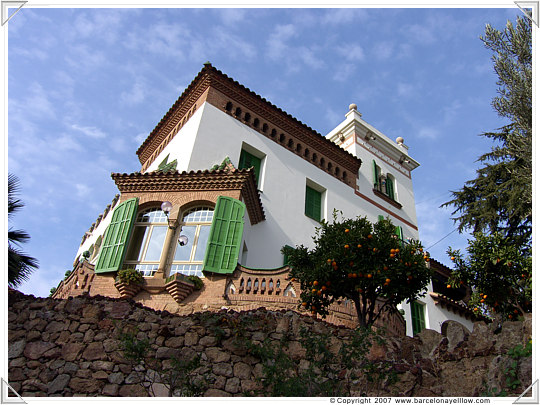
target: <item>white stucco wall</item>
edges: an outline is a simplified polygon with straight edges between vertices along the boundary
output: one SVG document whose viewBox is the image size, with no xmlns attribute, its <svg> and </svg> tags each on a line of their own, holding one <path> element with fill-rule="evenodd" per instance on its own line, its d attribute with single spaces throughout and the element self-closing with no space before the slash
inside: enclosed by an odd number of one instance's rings
<svg viewBox="0 0 540 405">
<path fill-rule="evenodd" d="M 448 320 L 453 320 L 458 322 L 465 326 L 468 330 L 472 332 L 474 322 L 451 311 L 436 305 L 429 293 L 433 291 L 432 283 L 430 283 L 425 296 L 418 299 L 417 302 L 421 303 L 424 307 L 425 325 L 426 329 L 431 329 L 441 333 L 441 325 Z M 403 302 L 400 307 L 405 310 L 406 330 L 406 335 L 413 336 L 412 320 L 410 304 Z"/>
<path fill-rule="evenodd" d="M 246 266 L 258 268 L 274 268 L 283 265 L 283 260 L 280 250 L 284 245 L 303 245 L 311 247 L 314 230 L 318 223 L 304 215 L 306 181 L 311 181 L 326 190 L 323 197 L 324 215 L 326 219 L 331 219 L 334 208 L 342 211 L 345 217 L 367 216 L 370 221 L 377 221 L 379 215 L 387 215 L 378 208 L 355 194 L 353 189 L 280 145 L 248 127 L 206 102 L 199 110 L 202 115 L 188 170 L 199 170 L 208 169 L 228 156 L 234 164 L 238 165 L 242 147 L 246 144 L 265 155 L 262 166 L 260 186 L 262 203 L 266 214 L 266 220 L 254 226 L 246 226 L 244 237 L 248 252 Z M 395 220 L 396 225 L 401 225 L 406 236 L 418 237 L 416 231 L 405 224 Z M 174 159 L 174 152 L 171 148 L 171 159 Z"/>
<path fill-rule="evenodd" d="M 170 162 L 177 158 L 177 170 L 180 172 L 187 171 L 190 166 L 189 163 L 192 154 L 192 150 L 197 136 L 197 132 L 202 115 L 202 110 L 200 107 L 177 133 L 169 143 L 151 164 L 145 172 L 151 172 L 157 170 L 161 162 L 170 154 L 167 162 Z"/>
</svg>

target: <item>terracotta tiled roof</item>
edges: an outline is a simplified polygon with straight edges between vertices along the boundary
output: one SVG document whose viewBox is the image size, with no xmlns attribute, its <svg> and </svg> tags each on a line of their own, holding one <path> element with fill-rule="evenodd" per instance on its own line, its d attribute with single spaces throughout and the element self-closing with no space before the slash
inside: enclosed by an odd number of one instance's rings
<svg viewBox="0 0 540 405">
<path fill-rule="evenodd" d="M 257 187 L 253 168 L 232 171 L 228 170 L 211 170 L 183 172 L 173 171 L 164 173 L 158 171 L 143 173 L 138 172 L 132 173 L 112 173 L 111 177 L 121 192 L 174 191 L 228 190 L 241 190 L 252 225 L 265 220 L 265 214 Z"/>
<path fill-rule="evenodd" d="M 457 301 L 450 298 L 440 293 L 430 292 L 429 293 L 436 305 L 440 305 L 446 308 L 467 318 L 471 318 L 473 320 L 480 320 L 489 321 L 489 318 L 482 315 L 476 315 L 466 304 L 461 301 Z"/>
<path fill-rule="evenodd" d="M 146 160 L 143 156 L 147 147 L 151 144 L 153 140 L 167 124 L 169 120 L 173 117 L 175 112 L 183 103 L 187 102 L 191 95 L 198 89 L 198 93 L 202 93 L 201 87 L 211 87 L 213 80 L 219 79 L 232 85 L 257 100 L 282 118 L 310 133 L 321 147 L 333 150 L 333 153 L 342 158 L 343 162 L 353 173 L 358 170 L 361 164 L 361 160 L 347 151 L 337 145 L 316 131 L 254 92 L 214 67 L 210 63 L 206 63 L 202 69 L 171 107 L 156 126 L 138 149 L 137 154 L 142 162 Z"/>
</svg>

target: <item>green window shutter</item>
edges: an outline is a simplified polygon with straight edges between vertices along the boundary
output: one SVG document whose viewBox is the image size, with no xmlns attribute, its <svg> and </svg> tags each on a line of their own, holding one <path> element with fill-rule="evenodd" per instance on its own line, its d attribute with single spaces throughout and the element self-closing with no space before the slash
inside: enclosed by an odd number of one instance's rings
<svg viewBox="0 0 540 405">
<path fill-rule="evenodd" d="M 393 181 L 391 178 L 387 178 L 386 183 L 386 193 L 390 199 L 391 198 L 392 200 L 396 199 L 394 197 L 394 188 Z"/>
<path fill-rule="evenodd" d="M 94 270 L 97 273 L 101 273 L 117 271 L 121 268 L 133 227 L 137 213 L 138 207 L 138 198 L 132 198 L 120 204 L 113 212 L 111 221 L 105 233 L 100 254 Z"/>
<path fill-rule="evenodd" d="M 401 226 L 396 226 L 395 230 L 395 234 L 397 235 L 400 240 L 403 240 L 403 231 Z"/>
<path fill-rule="evenodd" d="M 289 264 L 289 255 L 286 253 L 284 253 L 283 256 L 283 265 L 285 266 Z M 287 248 L 289 248 L 294 249 L 289 245 L 285 245 L 284 247 Z"/>
<path fill-rule="evenodd" d="M 217 273 L 228 274 L 232 273 L 237 266 L 243 232 L 245 207 L 244 203 L 231 197 L 219 196 L 215 208 L 203 264 L 203 271 L 208 271 Z"/>
<path fill-rule="evenodd" d="M 378 221 L 383 221 L 384 220 L 384 216 L 382 215 L 378 215 Z"/>
<path fill-rule="evenodd" d="M 411 312 L 413 331 L 413 336 L 425 329 L 425 325 L 424 310 L 423 306 L 416 301 L 411 303 Z"/>
<path fill-rule="evenodd" d="M 380 170 L 378 167 L 375 160 L 372 161 L 373 169 L 373 183 L 376 189 L 377 187 L 378 189 L 379 181 Z"/>
<path fill-rule="evenodd" d="M 261 159 L 249 153 L 242 149 L 240 157 L 239 169 L 248 169 L 252 167 L 254 168 L 255 175 L 257 184 L 259 183 L 259 179 L 261 166 Z"/>
<path fill-rule="evenodd" d="M 321 200 L 322 200 L 321 193 L 306 185 L 305 208 L 305 215 L 319 222 L 321 221 L 321 209 L 322 205 Z"/>
</svg>

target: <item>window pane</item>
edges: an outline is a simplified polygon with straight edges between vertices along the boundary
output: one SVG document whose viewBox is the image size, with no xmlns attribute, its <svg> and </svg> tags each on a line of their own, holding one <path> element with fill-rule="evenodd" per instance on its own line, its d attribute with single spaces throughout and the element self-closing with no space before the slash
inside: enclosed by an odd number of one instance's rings
<svg viewBox="0 0 540 405">
<path fill-rule="evenodd" d="M 171 266 L 171 275 L 176 273 L 180 273 L 186 275 L 186 276 L 195 275 L 201 278 L 205 278 L 201 270 L 203 265 L 199 264 L 177 264 Z"/>
<path fill-rule="evenodd" d="M 188 243 L 182 247 L 179 243 L 176 243 L 176 250 L 174 258 L 174 262 L 181 261 L 190 261 L 191 253 L 195 236 L 196 226 L 183 226 L 181 230 L 180 235 L 185 235 L 188 239 Z"/>
<path fill-rule="evenodd" d="M 152 232 L 144 260 L 145 261 L 159 261 L 163 247 L 167 228 L 166 226 L 153 226 Z"/>
<path fill-rule="evenodd" d="M 210 225 L 202 225 L 201 224 L 194 259 L 194 261 L 202 261 L 204 260 L 204 256 L 206 249 L 207 244 L 210 231 Z"/>
<path fill-rule="evenodd" d="M 197 208 L 187 212 L 183 218 L 183 222 L 212 222 L 213 214 L 213 208 Z"/>
<path fill-rule="evenodd" d="M 135 226 L 134 229 L 129 248 L 126 254 L 126 260 L 130 260 L 139 261 L 141 257 L 142 253 L 142 247 L 144 244 L 148 235 L 149 227 L 143 226 Z"/>
<path fill-rule="evenodd" d="M 138 216 L 137 218 L 137 222 L 163 223 L 167 223 L 167 217 L 163 211 L 159 208 L 152 208 L 141 212 Z"/>
</svg>

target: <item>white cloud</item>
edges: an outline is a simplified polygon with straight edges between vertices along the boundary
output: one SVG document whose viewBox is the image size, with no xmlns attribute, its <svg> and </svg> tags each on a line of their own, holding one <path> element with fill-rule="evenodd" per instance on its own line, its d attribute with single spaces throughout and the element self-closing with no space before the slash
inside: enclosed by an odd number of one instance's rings
<svg viewBox="0 0 540 405">
<path fill-rule="evenodd" d="M 346 61 L 351 62 L 359 62 L 364 60 L 365 56 L 363 48 L 356 44 L 352 44 L 354 45 L 349 45 L 341 46 L 336 50 L 339 55 L 343 57 Z"/>
<path fill-rule="evenodd" d="M 78 198 L 83 198 L 89 195 L 91 191 L 90 187 L 86 186 L 88 185 L 77 183 L 79 184 L 75 184 L 76 194 Z"/>
<path fill-rule="evenodd" d="M 355 65 L 351 63 L 342 63 L 335 66 L 334 74 L 332 78 L 332 79 L 336 81 L 343 82 L 349 79 L 352 74 L 355 70 Z"/>
<path fill-rule="evenodd" d="M 430 127 L 421 127 L 417 132 L 417 134 L 419 138 L 428 139 L 436 139 L 440 136 L 440 131 L 434 128 Z"/>
<path fill-rule="evenodd" d="M 10 100 L 10 113 L 13 112 L 18 119 L 23 120 L 25 115 L 36 118 L 55 118 L 56 114 L 55 109 L 52 102 L 50 101 L 49 96 L 41 84 L 34 82 L 29 86 L 29 96 L 21 102 Z"/>
<path fill-rule="evenodd" d="M 400 82 L 397 86 L 397 92 L 399 96 L 405 97 L 409 97 L 413 95 L 414 94 L 415 86 L 411 85 L 412 84 Z"/>
<path fill-rule="evenodd" d="M 89 46 L 85 44 L 71 47 L 70 51 L 65 58 L 66 62 L 72 67 L 78 70 L 82 70 L 84 72 L 89 72 L 98 68 L 103 68 L 107 61 L 107 59 L 102 51 L 96 48 L 89 48 Z"/>
<path fill-rule="evenodd" d="M 96 139 L 100 139 L 105 138 L 106 134 L 98 128 L 90 126 L 80 126 L 76 124 L 72 124 L 71 128 L 81 132 L 88 137 Z"/>
<path fill-rule="evenodd" d="M 374 56 L 378 59 L 384 60 L 389 58 L 393 55 L 394 49 L 394 44 L 390 42 L 386 41 L 376 43 L 373 48 L 373 52 Z"/>
<path fill-rule="evenodd" d="M 338 25 L 347 23 L 364 21 L 368 18 L 368 10 L 359 8 L 333 8 L 335 9 L 330 9 L 324 13 L 321 19 L 323 24 Z"/>
<path fill-rule="evenodd" d="M 120 100 L 124 105 L 132 106 L 140 103 L 145 100 L 146 92 L 145 86 L 141 82 L 140 80 L 136 80 L 130 91 L 126 92 L 126 91 L 122 92 L 120 96 Z"/>
<path fill-rule="evenodd" d="M 288 46 L 285 42 L 297 35 L 296 29 L 294 25 L 289 24 L 287 25 L 278 25 L 274 30 L 270 36 L 267 42 L 268 48 L 267 54 L 270 58 L 275 59 L 280 59 L 284 58 L 289 57 L 288 52 Z"/>
<path fill-rule="evenodd" d="M 247 9 L 231 8 L 225 8 L 223 9 L 217 9 L 218 14 L 224 24 L 228 26 L 233 26 L 239 23 L 244 20 L 246 13 Z"/>
<path fill-rule="evenodd" d="M 298 55 L 301 60 L 308 66 L 315 69 L 318 69 L 324 66 L 324 64 L 323 60 L 315 56 L 314 50 L 310 49 L 306 47 L 302 47 L 298 49 Z"/>
</svg>

